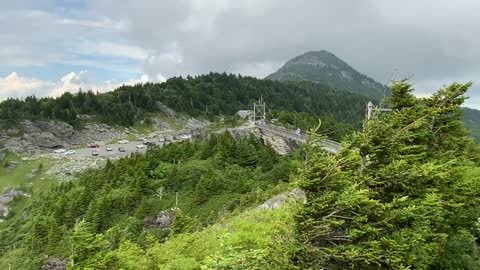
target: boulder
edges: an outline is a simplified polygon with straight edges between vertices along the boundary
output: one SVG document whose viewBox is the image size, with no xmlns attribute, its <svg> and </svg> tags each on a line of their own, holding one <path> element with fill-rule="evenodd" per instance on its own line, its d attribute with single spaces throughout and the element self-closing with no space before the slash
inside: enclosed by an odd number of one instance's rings
<svg viewBox="0 0 480 270">
<path fill-rule="evenodd" d="M 2 219 L 8 216 L 9 210 L 6 206 L 1 203 L 0 204 L 0 219 Z"/>
<path fill-rule="evenodd" d="M 19 163 L 20 162 L 12 161 L 7 161 L 4 166 L 4 167 L 9 169 L 13 169 L 17 167 L 18 167 Z"/>
<path fill-rule="evenodd" d="M 163 231 L 168 232 L 170 231 L 170 228 L 174 222 L 179 209 L 175 208 L 171 208 L 173 209 L 164 210 L 159 213 L 160 214 L 155 217 L 145 217 L 144 220 L 144 226 L 148 228 L 161 228 Z"/>
<path fill-rule="evenodd" d="M 13 201 L 14 198 L 22 196 L 29 197 L 30 197 L 30 195 L 20 190 L 11 189 L 7 189 L 1 194 L 0 195 L 0 204 L 7 204 L 12 201 Z"/>
<path fill-rule="evenodd" d="M 57 259 L 52 259 L 47 262 L 47 263 L 40 268 L 43 270 L 66 270 L 67 268 L 67 262 L 65 259 L 61 258 L 55 258 Z"/>
<path fill-rule="evenodd" d="M 269 209 L 271 210 L 276 209 L 281 207 L 288 201 L 299 201 L 303 203 L 306 203 L 307 199 L 306 193 L 301 189 L 299 188 L 295 188 L 294 190 L 280 194 L 268 200 L 262 204 L 257 207 L 256 209 Z"/>
</svg>

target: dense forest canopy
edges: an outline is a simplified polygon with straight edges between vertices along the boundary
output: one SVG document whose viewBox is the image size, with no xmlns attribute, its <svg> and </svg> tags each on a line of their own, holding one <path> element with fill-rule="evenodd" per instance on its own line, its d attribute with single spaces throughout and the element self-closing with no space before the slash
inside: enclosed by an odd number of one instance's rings
<svg viewBox="0 0 480 270">
<path fill-rule="evenodd" d="M 177 112 L 196 117 L 201 116 L 234 115 L 238 110 L 252 109 L 253 103 L 262 96 L 267 103 L 268 111 L 281 111 L 304 112 L 314 116 L 330 116 L 339 121 L 348 118 L 348 123 L 355 123 L 362 119 L 365 105 L 369 99 L 365 97 L 345 92 L 333 90 L 324 85 L 310 82 L 284 83 L 228 74 L 209 73 L 211 74 L 185 78 L 179 77 L 172 78 L 163 83 L 148 83 L 131 86 L 123 86 L 110 92 L 100 94 L 89 91 L 72 94 L 66 93 L 57 98 L 44 98 L 28 97 L 22 100 L 16 99 L 8 99 L 0 104 L 0 121 L 5 126 L 14 125 L 25 119 L 36 120 L 40 119 L 61 120 L 78 126 L 82 120 L 76 116 L 82 114 L 95 115 L 97 120 L 105 123 L 114 125 L 131 126 L 136 120 L 141 119 L 149 113 L 159 111 L 155 102 L 160 101 Z"/>
</svg>

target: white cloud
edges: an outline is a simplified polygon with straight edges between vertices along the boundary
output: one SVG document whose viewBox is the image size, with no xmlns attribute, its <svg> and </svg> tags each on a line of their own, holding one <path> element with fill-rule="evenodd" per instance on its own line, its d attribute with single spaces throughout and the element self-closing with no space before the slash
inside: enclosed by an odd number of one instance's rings
<svg viewBox="0 0 480 270">
<path fill-rule="evenodd" d="M 80 26 L 90 28 L 96 28 L 121 31 L 126 29 L 127 26 L 126 23 L 119 21 L 114 21 L 106 17 L 99 20 L 87 20 L 75 19 L 65 18 L 57 19 L 56 21 L 58 24 Z"/>
<path fill-rule="evenodd" d="M 4 78 L 0 77 L 0 101 L 11 97 L 15 97 L 19 98 L 34 95 L 38 97 L 51 96 L 59 96 L 66 92 L 76 92 L 80 89 L 84 90 L 91 90 L 101 92 L 105 92 L 113 90 L 122 85 L 134 85 L 140 83 L 163 81 L 166 79 L 160 74 L 158 74 L 154 77 L 150 77 L 144 73 L 140 78 L 133 78 L 125 81 L 109 80 L 101 82 L 96 82 L 94 79 L 94 74 L 85 70 L 77 73 L 71 72 L 62 77 L 59 81 L 56 82 L 46 81 L 34 78 L 28 78 L 19 76 L 16 72 L 13 72 Z"/>
<path fill-rule="evenodd" d="M 52 89 L 56 85 L 52 82 L 39 80 L 34 78 L 26 78 L 18 76 L 17 72 L 13 72 L 4 78 L 0 77 L 0 99 L 5 99 L 9 97 L 19 97 L 26 96 L 38 93 L 40 94 L 44 94 L 48 93 L 48 89 Z"/>
<path fill-rule="evenodd" d="M 97 42 L 83 41 L 74 52 L 78 53 L 91 56 L 107 56 L 127 58 L 135 60 L 143 60 L 147 59 L 148 55 L 147 51 L 139 47 L 129 45 L 114 43 L 113 42 L 101 41 Z"/>
</svg>

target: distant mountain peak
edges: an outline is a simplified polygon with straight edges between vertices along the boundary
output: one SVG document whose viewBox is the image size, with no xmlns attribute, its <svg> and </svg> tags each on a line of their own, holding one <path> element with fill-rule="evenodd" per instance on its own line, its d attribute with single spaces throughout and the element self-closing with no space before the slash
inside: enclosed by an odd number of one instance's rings
<svg viewBox="0 0 480 270">
<path fill-rule="evenodd" d="M 326 50 L 310 51 L 295 57 L 285 63 L 285 65 L 276 72 L 266 77 L 266 79 L 285 81 L 312 81 L 322 83 L 328 85 L 332 88 L 360 94 L 374 98 L 379 99 L 389 92 L 385 86 L 358 72 L 345 62 L 332 53 Z"/>
</svg>

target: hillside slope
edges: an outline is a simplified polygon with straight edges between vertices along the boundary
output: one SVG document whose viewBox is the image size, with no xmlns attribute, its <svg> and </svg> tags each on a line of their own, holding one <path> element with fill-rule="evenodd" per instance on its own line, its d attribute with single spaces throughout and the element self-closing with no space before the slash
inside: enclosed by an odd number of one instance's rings
<svg viewBox="0 0 480 270">
<path fill-rule="evenodd" d="M 472 131 L 472 136 L 477 140 L 475 141 L 480 142 L 480 110 L 473 109 L 469 108 L 464 108 L 464 112 L 463 119 L 464 124 L 467 129 Z"/>
<path fill-rule="evenodd" d="M 305 53 L 290 60 L 276 72 L 266 77 L 266 79 L 284 81 L 311 81 L 325 84 L 334 89 L 343 90 L 350 92 L 380 99 L 389 92 L 387 87 L 364 75 L 357 71 L 349 65 L 328 51 L 323 50 L 321 51 L 313 51 Z"/>
</svg>

